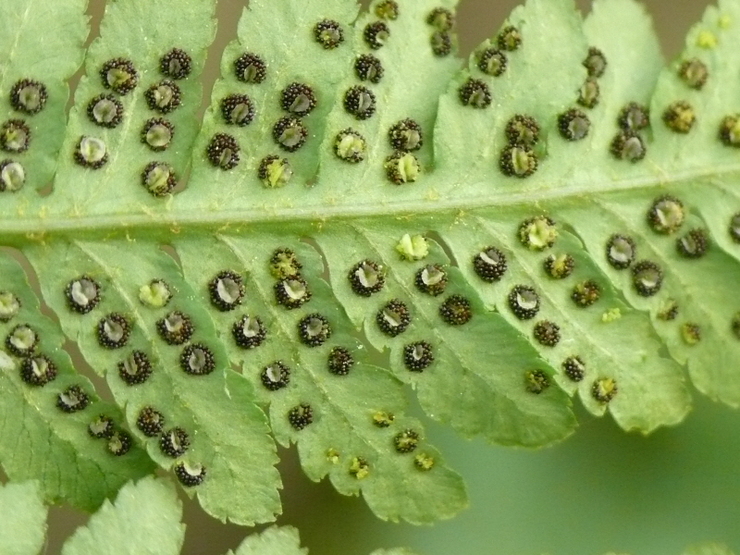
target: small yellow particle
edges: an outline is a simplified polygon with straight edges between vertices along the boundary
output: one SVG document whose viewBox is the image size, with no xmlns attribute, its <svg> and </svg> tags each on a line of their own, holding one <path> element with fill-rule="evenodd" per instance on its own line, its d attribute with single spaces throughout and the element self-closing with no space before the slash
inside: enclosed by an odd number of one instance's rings
<svg viewBox="0 0 740 555">
<path fill-rule="evenodd" d="M 350 474 L 354 476 L 357 480 L 361 480 L 367 477 L 370 471 L 368 462 L 360 457 L 356 457 L 352 459 L 349 470 Z"/>
<path fill-rule="evenodd" d="M 327 450 L 327 460 L 333 464 L 337 464 L 339 462 L 340 454 L 337 450 L 331 448 Z"/>
<path fill-rule="evenodd" d="M 617 320 L 622 317 L 621 310 L 618 308 L 611 308 L 603 313 L 601 318 L 603 323 L 609 323 Z"/>
<path fill-rule="evenodd" d="M 725 14 L 719 17 L 718 23 L 720 28 L 725 29 L 731 27 L 732 23 L 732 19 L 729 15 Z"/>
<path fill-rule="evenodd" d="M 400 240 L 396 246 L 396 249 L 404 260 L 420 260 L 426 257 L 429 252 L 429 248 L 427 240 L 422 235 L 416 235 L 412 237 L 408 234 L 405 234 Z"/>
<path fill-rule="evenodd" d="M 717 43 L 717 38 L 715 34 L 710 31 L 704 30 L 699 33 L 696 44 L 700 47 L 707 49 L 711 49 L 716 47 Z"/>
</svg>

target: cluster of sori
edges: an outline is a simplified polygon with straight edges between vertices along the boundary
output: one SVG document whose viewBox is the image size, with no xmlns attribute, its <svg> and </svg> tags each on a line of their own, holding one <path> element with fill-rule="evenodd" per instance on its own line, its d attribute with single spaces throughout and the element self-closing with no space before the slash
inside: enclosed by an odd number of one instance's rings
<svg viewBox="0 0 740 555">
<path fill-rule="evenodd" d="M 28 324 L 20 323 L 11 328 L 4 341 L 4 347 L 9 354 L 20 359 L 20 378 L 28 387 L 41 388 L 52 382 L 57 378 L 59 371 L 57 365 L 41 349 L 43 341 L 38 331 Z M 112 455 L 119 456 L 126 454 L 132 446 L 131 436 L 124 429 L 117 427 L 110 416 L 100 415 L 87 427 L 91 437 L 105 439 L 107 449 Z M 55 402 L 57 409 L 69 414 L 80 412 L 88 408 L 95 401 L 82 385 L 73 384 L 66 387 L 56 395 Z M 0 291 L 0 323 L 9 323 L 18 316 L 22 308 L 20 299 L 10 291 Z M 76 287 L 71 287 L 68 295 L 83 296 L 91 291 L 86 288 L 94 283 L 88 278 L 83 276 Z M 92 300 L 93 306 L 98 300 Z M 97 297 L 97 290 L 92 296 Z M 85 289 L 84 293 L 80 288 Z"/>
<path fill-rule="evenodd" d="M 552 218 L 542 215 L 525 219 L 520 224 L 517 231 L 518 240 L 529 250 L 539 252 L 548 250 L 555 245 L 558 235 L 556 223 Z M 503 279 L 508 269 L 507 257 L 501 249 L 493 245 L 488 245 L 472 256 L 472 269 L 484 283 L 495 284 Z M 533 320 L 539 314 L 541 306 L 540 295 L 533 286 L 524 284 L 514 284 L 509 291 L 506 299 L 509 310 L 518 319 L 522 321 Z M 569 253 L 547 255 L 542 262 L 543 271 L 551 280 L 563 280 L 571 275 L 575 268 L 575 260 Z M 577 307 L 586 308 L 597 302 L 601 296 L 601 288 L 594 278 L 576 282 L 571 289 L 570 298 Z M 539 320 L 534 323 L 532 331 L 534 340 L 543 347 L 552 348 L 559 344 L 561 339 L 560 325 L 548 320 Z M 550 378 L 544 369 L 534 369 L 524 372 L 524 385 L 527 391 L 536 394 L 542 393 L 550 384 Z M 610 378 L 595 379 L 592 393 L 597 400 L 604 403 L 610 401 L 616 392 L 616 383 Z M 565 375 L 576 383 L 584 378 L 586 366 L 580 357 L 573 355 L 566 358 L 562 365 Z M 601 394 L 601 385 L 604 380 L 610 380 L 609 394 Z M 525 126 L 519 129 L 520 137 L 532 127 Z"/>
<path fill-rule="evenodd" d="M 87 115 L 90 122 L 103 130 L 103 138 L 96 133 L 82 135 L 77 142 L 74 153 L 74 160 L 81 166 L 92 169 L 100 169 L 109 161 L 107 138 L 109 131 L 118 128 L 124 120 L 126 97 L 138 88 L 140 74 L 130 59 L 119 57 L 106 61 L 99 70 L 102 87 L 105 91 L 91 98 L 87 104 Z M 140 136 L 141 142 L 154 152 L 163 152 L 171 146 L 175 131 L 174 124 L 164 117 L 180 107 L 182 102 L 182 91 L 176 82 L 190 76 L 194 65 L 191 58 L 184 50 L 173 48 L 159 59 L 159 71 L 164 78 L 150 85 L 143 93 L 146 104 L 156 116 L 146 119 L 141 128 Z M 178 183 L 174 168 L 166 162 L 153 161 L 146 165 L 141 174 L 141 183 L 150 194 L 156 197 L 164 197 L 171 193 Z"/>
<path fill-rule="evenodd" d="M 157 334 L 168 345 L 178 346 L 187 344 L 180 353 L 180 366 L 185 373 L 192 376 L 203 376 L 215 371 L 215 361 L 212 351 L 202 343 L 189 343 L 195 331 L 192 319 L 186 314 L 178 310 L 168 312 L 156 322 Z M 144 438 L 158 438 L 160 449 L 164 455 L 173 458 L 181 458 L 191 445 L 189 435 L 183 428 L 177 427 L 164 431 L 165 416 L 151 405 L 140 407 L 135 425 Z M 84 274 L 70 281 L 64 290 L 67 305 L 71 312 L 84 316 L 94 311 L 103 300 L 102 285 L 92 275 Z M 99 319 L 95 328 L 97 339 L 100 346 L 109 350 L 123 349 L 129 345 L 134 330 L 131 318 L 119 312 L 111 312 Z M 133 349 L 117 362 L 117 373 L 121 383 L 128 387 L 139 387 L 152 379 L 154 366 L 150 356 L 141 349 Z M 115 427 L 110 417 L 101 414 L 89 424 L 89 434 L 94 437 L 107 439 L 109 450 L 116 455 L 124 454 L 132 447 L 133 439 L 127 431 Z M 172 297 L 172 289 L 164 280 L 154 279 L 139 290 L 139 299 L 144 306 L 153 309 L 165 309 Z M 199 485 L 205 478 L 207 470 L 202 466 L 179 459 L 174 466 L 174 471 L 180 482 L 186 486 Z M 229 281 L 231 272 L 218 273 L 209 284 L 213 304 L 221 309 L 234 291 Z M 67 398 L 79 398 L 78 392 L 67 392 Z"/>
<path fill-rule="evenodd" d="M 25 183 L 27 167 L 17 160 L 29 149 L 32 137 L 30 125 L 20 117 L 13 117 L 3 122 L 0 128 L 0 150 L 14 157 L 0 159 L 0 192 L 15 192 L 21 189 Z M 48 92 L 46 87 L 42 82 L 27 78 L 23 78 L 12 85 L 9 94 L 10 105 L 13 111 L 18 113 L 27 118 L 33 117 L 44 109 L 48 98 Z"/>
</svg>

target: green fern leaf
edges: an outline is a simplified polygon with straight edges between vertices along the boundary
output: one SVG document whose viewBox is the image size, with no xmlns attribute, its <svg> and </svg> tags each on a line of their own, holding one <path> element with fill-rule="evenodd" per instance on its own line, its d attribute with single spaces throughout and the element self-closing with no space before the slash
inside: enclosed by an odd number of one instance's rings
<svg viewBox="0 0 740 555">
<path fill-rule="evenodd" d="M 48 511 L 44 504 L 41 490 L 37 482 L 30 481 L 3 485 L 0 489 L 0 508 L 4 516 L 0 525 L 0 551 L 7 555 L 35 555 L 40 552 L 44 544 L 46 525 L 46 520 Z"/>
<path fill-rule="evenodd" d="M 214 28 L 212 0 L 110 1 L 99 38 L 89 48 L 50 195 L 17 190 L 0 225 L 4 245 L 19 248 L 38 277 L 42 301 L 56 314 L 62 332 L 106 383 L 137 442 L 157 465 L 174 473 L 215 517 L 243 524 L 271 521 L 279 511 L 276 444 L 297 444 L 302 466 L 313 481 L 327 477 L 341 494 L 362 494 L 378 517 L 420 523 L 451 517 L 467 504 L 463 482 L 426 439 L 420 421 L 408 415 L 404 384 L 413 386 L 425 413 L 467 436 L 507 445 L 542 446 L 562 440 L 576 428 L 570 397 L 576 395 L 591 414 L 610 413 L 622 428 L 646 433 L 682 421 L 691 405 L 682 367 L 702 393 L 737 406 L 740 308 L 733 302 L 740 242 L 738 196 L 732 185 L 740 134 L 734 107 L 740 3 L 726 0 L 691 32 L 682 59 L 665 68 L 646 13 L 630 0 L 600 0 L 584 22 L 570 0 L 530 0 L 460 68 L 449 18 L 455 2 L 418 1 L 373 3 L 364 15 L 352 1 L 253 1 L 241 18 L 237 39 L 226 48 L 202 127 L 195 116 L 202 89 L 197 81 Z M 17 378 L 20 358 L 3 354 L 8 402 L 47 410 Z M 23 296 L 23 310 L 40 306 L 15 261 L 0 278 L 5 302 Z M 55 414 L 39 421 L 79 457 L 90 451 L 57 430 L 90 423 L 87 413 L 71 419 Z M 119 123 L 102 129 L 92 120 L 110 118 L 88 106 L 107 86 L 123 109 Z M 63 340 L 57 325 L 24 311 L 0 325 L 6 335 L 20 320 L 37 326 L 58 350 Z M 162 57 L 176 48 L 185 50 L 192 70 L 167 82 Z M 145 406 L 160 411 L 166 426 L 151 432 L 140 420 Z M 136 384 L 128 370 L 144 357 L 153 371 Z M 54 159 L 59 142 L 32 146 L 30 154 Z M 11 451 L 11 430 L 2 437 L 4 467 Z M 51 494 L 85 505 L 69 492 L 49 489 Z M 152 135 L 152 117 L 167 119 Z M 50 478 L 37 468 L 22 477 Z M 58 395 L 57 382 L 42 395 Z"/>
</svg>

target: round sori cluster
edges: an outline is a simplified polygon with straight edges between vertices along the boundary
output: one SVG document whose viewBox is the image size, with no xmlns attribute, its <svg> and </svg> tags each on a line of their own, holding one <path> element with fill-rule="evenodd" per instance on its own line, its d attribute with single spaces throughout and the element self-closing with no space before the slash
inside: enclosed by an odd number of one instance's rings
<svg viewBox="0 0 740 555">
<path fill-rule="evenodd" d="M 677 73 L 680 79 L 689 87 L 696 90 L 701 90 L 705 84 L 709 76 L 708 68 L 702 61 L 697 58 L 692 58 L 682 62 L 678 69 Z"/>
<path fill-rule="evenodd" d="M 633 263 L 636 257 L 636 242 L 629 236 L 618 234 L 613 234 L 606 243 L 606 256 L 607 260 L 612 267 L 618 270 L 626 269 Z"/>
<path fill-rule="evenodd" d="M 207 286 L 211 302 L 214 307 L 223 312 L 229 311 L 234 309 L 241 304 L 245 294 L 245 288 L 242 276 L 231 270 L 222 270 L 209 281 Z"/>
<path fill-rule="evenodd" d="M 302 343 L 310 347 L 315 347 L 323 345 L 332 335 L 332 329 L 326 317 L 318 313 L 312 313 L 301 319 L 298 323 L 298 327 L 299 337 Z"/>
<path fill-rule="evenodd" d="M 684 134 L 688 133 L 693 127 L 696 121 L 696 115 L 694 109 L 688 102 L 681 100 L 673 103 L 668 106 L 663 113 L 662 118 L 666 126 L 671 130 L 677 133 Z"/>
<path fill-rule="evenodd" d="M 398 3 L 394 0 L 383 0 L 375 5 L 375 15 L 381 19 L 394 20 L 398 19 L 399 13 L 399 7 Z"/>
<path fill-rule="evenodd" d="M 121 380 L 129 386 L 140 384 L 145 382 L 152 375 L 152 365 L 147 355 L 143 352 L 139 350 L 134 350 L 129 356 L 122 361 L 118 362 L 118 370 Z"/>
<path fill-rule="evenodd" d="M 139 412 L 136 422 L 137 428 L 147 437 L 156 437 L 162 432 L 165 421 L 164 415 L 159 411 L 150 406 L 144 406 Z"/>
<path fill-rule="evenodd" d="M 349 88 L 345 93 L 343 103 L 345 110 L 359 120 L 364 120 L 369 118 L 376 112 L 376 99 L 374 93 L 369 89 L 361 85 L 356 85 Z"/>
<path fill-rule="evenodd" d="M 493 246 L 488 246 L 484 248 L 473 257 L 473 267 L 477 275 L 484 281 L 491 283 L 499 281 L 504 275 L 508 268 L 506 256 L 501 250 Z"/>
<path fill-rule="evenodd" d="M 407 152 L 419 150 L 423 144 L 423 136 L 421 127 L 417 121 L 407 118 L 397 122 L 389 128 L 388 136 L 391 147 L 395 150 L 403 151 Z"/>
<path fill-rule="evenodd" d="M 593 280 L 589 279 L 576 284 L 573 289 L 571 294 L 571 298 L 576 305 L 583 308 L 591 306 L 598 301 L 601 295 L 601 287 Z"/>
<path fill-rule="evenodd" d="M 276 391 L 285 387 L 290 383 L 291 369 L 283 362 L 279 360 L 271 363 L 264 367 L 260 374 L 260 379 L 264 387 L 271 391 Z"/>
<path fill-rule="evenodd" d="M 634 102 L 630 102 L 622 108 L 618 115 L 617 122 L 620 128 L 626 131 L 639 131 L 646 128 L 650 125 L 649 116 L 649 109 L 645 106 Z"/>
<path fill-rule="evenodd" d="M 440 316 L 447 324 L 456 326 L 463 325 L 469 322 L 473 315 L 471 303 L 466 297 L 458 294 L 453 294 L 446 299 L 439 307 L 439 312 Z"/>
<path fill-rule="evenodd" d="M 0 160 L 0 193 L 7 191 L 10 192 L 16 192 L 22 188 L 25 183 L 26 171 L 21 163 L 8 159 Z"/>
<path fill-rule="evenodd" d="M 77 412 L 85 409 L 90 403 L 90 399 L 87 393 L 78 385 L 71 385 L 58 394 L 56 404 L 57 407 L 64 412 L 69 413 Z"/>
<path fill-rule="evenodd" d="M 617 382 L 612 378 L 600 378 L 595 380 L 591 389 L 591 393 L 594 399 L 601 403 L 608 403 L 614 398 L 618 391 Z"/>
<path fill-rule="evenodd" d="M 309 132 L 302 121 L 295 117 L 287 116 L 279 119 L 274 125 L 272 131 L 272 135 L 275 142 L 279 147 L 288 152 L 294 152 L 304 145 Z"/>
<path fill-rule="evenodd" d="M 574 355 L 575 356 L 570 356 L 565 359 L 562 364 L 562 368 L 565 375 L 571 380 L 575 382 L 578 382 L 582 380 L 585 374 L 586 366 L 582 359 L 578 356 Z"/>
<path fill-rule="evenodd" d="M 20 299 L 16 295 L 9 291 L 0 291 L 0 322 L 5 323 L 13 319 L 20 311 L 22 304 Z"/>
<path fill-rule="evenodd" d="M 170 345 L 180 345 L 185 343 L 190 340 L 194 332 L 194 326 L 190 317 L 180 311 L 176 310 L 169 313 L 156 322 L 156 328 L 158 333 L 163 340 Z"/>
<path fill-rule="evenodd" d="M 508 296 L 508 304 L 513 313 L 521 320 L 526 320 L 534 318 L 540 310 L 540 298 L 536 291 L 532 287 L 524 285 L 517 285 L 513 287 Z"/>
<path fill-rule="evenodd" d="M 141 132 L 141 142 L 149 147 L 152 151 L 159 152 L 166 150 L 171 144 L 174 137 L 175 129 L 173 124 L 163 118 L 150 118 L 145 123 Z"/>
<path fill-rule="evenodd" d="M 5 345 L 8 351 L 13 355 L 17 357 L 27 357 L 33 355 L 39 342 L 39 335 L 32 327 L 26 324 L 18 324 L 8 334 L 5 339 Z"/>
<path fill-rule="evenodd" d="M 604 73 L 607 66 L 607 62 L 606 58 L 601 50 L 595 47 L 590 47 L 587 55 L 583 62 L 584 67 L 586 67 L 589 77 L 600 78 Z"/>
<path fill-rule="evenodd" d="M 680 327 L 681 332 L 681 336 L 685 344 L 690 346 L 695 345 L 701 341 L 701 329 L 699 325 L 693 322 L 686 322 Z"/>
<path fill-rule="evenodd" d="M 577 100 L 578 104 L 585 108 L 593 108 L 598 104 L 600 97 L 600 87 L 596 78 L 588 77 L 579 89 L 579 96 Z"/>
<path fill-rule="evenodd" d="M 589 132 L 591 123 L 587 115 L 579 109 L 570 109 L 558 116 L 558 128 L 562 137 L 569 141 L 577 141 L 585 139 Z"/>
<path fill-rule="evenodd" d="M 702 257 L 707 253 L 710 243 L 709 237 L 705 229 L 697 228 L 690 230 L 684 235 L 676 240 L 676 247 L 678 254 L 685 258 L 692 259 L 697 259 Z"/>
<path fill-rule="evenodd" d="M 73 157 L 76 163 L 81 166 L 91 169 L 100 169 L 107 163 L 108 159 L 107 147 L 104 141 L 100 138 L 88 136 L 81 136 L 74 150 Z"/>
<path fill-rule="evenodd" d="M 98 439 L 110 438 L 113 434 L 115 429 L 115 425 L 112 418 L 101 413 L 96 419 L 89 423 L 88 428 L 88 434 L 92 437 Z"/>
<path fill-rule="evenodd" d="M 377 22 L 372 22 L 366 25 L 363 31 L 363 37 L 366 43 L 371 49 L 376 50 L 384 46 L 390 37 L 390 29 L 386 23 L 382 21 L 375 21 Z"/>
<path fill-rule="evenodd" d="M 518 237 L 521 243 L 526 247 L 532 250 L 544 250 L 553 246 L 558 235 L 555 221 L 551 218 L 547 216 L 536 216 L 536 217 L 525 219 L 520 225 L 518 229 Z"/>
<path fill-rule="evenodd" d="M 415 278 L 415 286 L 422 292 L 432 296 L 437 296 L 443 293 L 446 289 L 448 282 L 447 272 L 442 265 L 436 263 L 421 267 L 416 273 Z"/>
<path fill-rule="evenodd" d="M 106 446 L 108 451 L 115 456 L 122 456 L 129 452 L 129 451 L 133 445 L 133 440 L 128 432 L 119 429 L 114 431 L 109 438 Z"/>
<path fill-rule="evenodd" d="M 165 76 L 175 80 L 179 80 L 187 78 L 190 74 L 192 70 L 192 59 L 184 50 L 177 48 L 173 48 L 160 58 L 160 72 Z"/>
<path fill-rule="evenodd" d="M 182 99 L 181 91 L 178 85 L 173 81 L 169 79 L 165 79 L 158 83 L 153 84 L 145 91 L 144 96 L 149 108 L 162 114 L 166 114 L 171 112 L 180 107 Z"/>
<path fill-rule="evenodd" d="M 314 27 L 314 39 L 325 49 L 330 50 L 338 47 L 344 40 L 344 32 L 340 23 L 334 20 L 325 19 L 318 22 Z"/>
<path fill-rule="evenodd" d="M 253 53 L 245 52 L 235 60 L 233 66 L 235 75 L 238 80 L 245 83 L 251 83 L 258 84 L 263 82 L 267 75 L 267 65 L 261 57 Z"/>
<path fill-rule="evenodd" d="M 366 259 L 359 262 L 352 267 L 348 273 L 348 279 L 353 292 L 360 296 L 367 297 L 382 290 L 385 284 L 385 268 L 381 265 L 369 259 Z"/>
<path fill-rule="evenodd" d="M 310 300 L 312 295 L 306 281 L 299 273 L 279 280 L 275 283 L 274 288 L 275 297 L 277 303 L 288 309 L 297 309 Z"/>
<path fill-rule="evenodd" d="M 633 285 L 637 293 L 641 296 L 647 297 L 652 296 L 658 293 L 662 285 L 663 277 L 663 272 L 660 266 L 655 262 L 648 260 L 640 260 L 632 266 L 632 275 Z"/>
<path fill-rule="evenodd" d="M 719 137 L 722 143 L 727 146 L 736 148 L 740 148 L 740 114 L 735 114 L 724 117 L 720 125 L 719 132 Z"/>
<path fill-rule="evenodd" d="M 490 47 L 481 51 L 478 55 L 477 68 L 486 75 L 497 77 L 503 74 L 506 70 L 508 61 L 506 55 L 501 51 L 496 48 Z"/>
<path fill-rule="evenodd" d="M 281 279 L 296 275 L 300 275 L 303 266 L 293 250 L 282 246 L 274 251 L 269 261 L 269 269 L 272 276 L 277 279 Z"/>
<path fill-rule="evenodd" d="M 263 185 L 268 188 L 278 188 L 287 184 L 290 180 L 293 174 L 293 170 L 289 161 L 287 158 L 283 158 L 277 155 L 267 155 L 261 161 L 258 167 L 257 174 L 258 178 L 262 181 Z"/>
<path fill-rule="evenodd" d="M 87 114 L 90 121 L 102 127 L 111 128 L 117 127 L 121 122 L 123 118 L 124 110 L 122 102 L 111 94 L 100 94 L 89 101 L 87 108 Z"/>
<path fill-rule="evenodd" d="M 334 153 L 339 159 L 350 163 L 358 163 L 365 159 L 367 148 L 367 142 L 363 135 L 351 128 L 346 128 L 338 133 L 335 139 L 334 146 Z"/>
<path fill-rule="evenodd" d="M 293 82 L 283 89 L 281 96 L 281 105 L 284 110 L 298 117 L 302 117 L 308 115 L 317 105 L 317 100 L 314 91 L 310 86 L 303 83 Z"/>
<path fill-rule="evenodd" d="M 452 51 L 453 43 L 451 35 L 447 32 L 437 30 L 432 33 L 430 39 L 431 48 L 434 55 L 440 57 L 447 57 Z"/>
<path fill-rule="evenodd" d="M 391 337 L 394 337 L 404 332 L 410 324 L 411 320 L 411 314 L 407 304 L 399 299 L 392 299 L 383 306 L 376 314 L 376 322 L 380 330 L 385 334 Z"/>
<path fill-rule="evenodd" d="M 211 350 L 201 343 L 195 343 L 185 347 L 182 352 L 180 358 L 180 366 L 185 373 L 195 376 L 202 376 L 207 375 L 214 371 L 216 366 L 214 356 Z"/>
<path fill-rule="evenodd" d="M 312 423 L 314 418 L 313 410 L 310 404 L 302 403 L 292 408 L 288 413 L 288 421 L 294 429 L 300 431 Z"/>
<path fill-rule="evenodd" d="M 678 199 L 670 195 L 664 195 L 654 200 L 646 215 L 648 224 L 655 233 L 666 234 L 672 234 L 682 226 L 685 219 L 685 209 L 683 203 Z"/>
<path fill-rule="evenodd" d="M 521 46 L 522 42 L 522 37 L 518 28 L 508 25 L 501 30 L 497 38 L 498 45 L 501 50 L 510 51 L 518 50 Z"/>
<path fill-rule="evenodd" d="M 165 197 L 170 194 L 177 185 L 177 176 L 173 167 L 169 163 L 153 161 L 146 165 L 141 174 L 141 184 L 152 196 L 160 198 Z"/>
<path fill-rule="evenodd" d="M 575 260 L 569 253 L 555 255 L 555 254 L 548 255 L 543 261 L 543 268 L 546 274 L 553 279 L 564 279 L 571 275 L 575 267 Z"/>
<path fill-rule="evenodd" d="M 478 109 L 483 109 L 489 107 L 492 101 L 492 96 L 489 88 L 487 84 L 481 80 L 470 78 L 462 84 L 458 90 L 458 95 L 460 100 L 463 105 Z"/>
<path fill-rule="evenodd" d="M 615 135 L 610 145 L 610 151 L 616 159 L 627 160 L 634 163 L 643 159 L 646 153 L 646 148 L 645 143 L 641 136 L 637 133 L 632 131 L 626 131 L 622 130 Z"/>
<path fill-rule="evenodd" d="M 355 364 L 354 358 L 351 352 L 346 348 L 337 346 L 332 348 L 329 353 L 327 366 L 330 373 L 339 376 L 343 376 L 347 375 Z"/>
<path fill-rule="evenodd" d="M 121 57 L 111 59 L 104 63 L 99 72 L 104 88 L 113 90 L 117 94 L 124 95 L 132 91 L 138 85 L 138 73 L 130 60 Z"/>
<path fill-rule="evenodd" d="M 431 344 L 426 341 L 417 341 L 404 346 L 403 351 L 403 357 L 404 363 L 407 369 L 414 372 L 421 372 L 430 366 L 435 361 L 434 350 Z"/>
<path fill-rule="evenodd" d="M 380 60 L 375 56 L 371 54 L 362 54 L 356 58 L 354 67 L 357 78 L 362 81 L 368 81 L 376 84 L 380 82 L 384 74 L 384 69 Z"/>
<path fill-rule="evenodd" d="M 243 349 L 252 349 L 258 347 L 265 341 L 267 333 L 266 327 L 259 317 L 248 315 L 244 315 L 232 325 L 232 336 L 237 346 Z"/>
<path fill-rule="evenodd" d="M 663 302 L 656 315 L 660 319 L 666 321 L 671 321 L 676 319 L 679 313 L 679 307 L 678 302 L 674 299 L 668 299 Z"/>
<path fill-rule="evenodd" d="M 56 365 L 45 355 L 41 354 L 36 356 L 25 358 L 22 360 L 20 368 L 20 376 L 23 382 L 28 385 L 41 387 L 54 380 L 57 375 L 57 370 Z"/>
<path fill-rule="evenodd" d="M 245 94 L 230 94 L 221 99 L 220 106 L 221 114 L 225 122 L 230 125 L 234 125 L 243 127 L 249 125 L 254 120 L 255 114 L 255 109 L 252 100 Z"/>
<path fill-rule="evenodd" d="M 394 436 L 393 440 L 393 444 L 396 451 L 403 454 L 413 452 L 417 447 L 420 440 L 420 436 L 419 433 L 412 429 L 406 429 Z"/>
<path fill-rule="evenodd" d="M 545 320 L 536 323 L 533 330 L 533 335 L 537 342 L 544 346 L 553 347 L 559 342 L 561 338 L 560 327 L 553 322 Z"/>
<path fill-rule="evenodd" d="M 175 427 L 165 431 L 164 431 L 160 437 L 159 444 L 162 453 L 172 458 L 176 458 L 184 454 L 188 449 L 190 445 L 190 440 L 189 436 L 185 430 L 179 427 Z"/>
<path fill-rule="evenodd" d="M 108 349 L 116 349 L 125 346 L 130 336 L 131 330 L 131 325 L 128 319 L 124 315 L 115 312 L 107 315 L 99 321 L 96 328 L 98 341 L 101 346 Z"/>
<path fill-rule="evenodd" d="M 174 469 L 175 474 L 179 482 L 186 487 L 194 487 L 200 485 L 205 479 L 207 474 L 205 466 L 198 464 L 192 464 L 182 461 L 175 464 Z"/>
<path fill-rule="evenodd" d="M 526 389 L 531 393 L 539 395 L 550 386 L 550 380 L 547 374 L 541 370 L 531 370 L 526 372 L 524 376 Z"/>
<path fill-rule="evenodd" d="M 41 82 L 25 78 L 18 81 L 11 87 L 10 94 L 10 103 L 12 108 L 16 111 L 22 112 L 31 115 L 38 113 L 43 109 L 48 99 L 48 92 L 46 86 Z"/>
<path fill-rule="evenodd" d="M 0 128 L 0 149 L 7 152 L 14 153 L 20 153 L 25 152 L 29 148 L 31 137 L 31 131 L 29 127 L 23 120 L 17 119 L 11 119 L 4 122 Z"/>
<path fill-rule="evenodd" d="M 421 167 L 416 157 L 412 153 L 401 151 L 396 151 L 387 157 L 384 163 L 384 167 L 387 179 L 397 185 L 416 181 L 421 171 Z"/>
<path fill-rule="evenodd" d="M 141 286 L 139 290 L 139 299 L 142 304 L 150 308 L 161 308 L 167 305 L 171 299 L 173 294 L 170 285 L 162 279 L 154 278 L 148 284 Z"/>
<path fill-rule="evenodd" d="M 384 411 L 379 411 L 374 413 L 372 419 L 372 423 L 376 426 L 380 428 L 386 428 L 390 427 L 395 420 L 395 414 Z"/>
<path fill-rule="evenodd" d="M 206 149 L 206 156 L 212 165 L 223 170 L 228 170 L 232 169 L 238 165 L 240 158 L 240 147 L 237 141 L 233 136 L 223 133 L 216 133 L 211 139 Z"/>
</svg>

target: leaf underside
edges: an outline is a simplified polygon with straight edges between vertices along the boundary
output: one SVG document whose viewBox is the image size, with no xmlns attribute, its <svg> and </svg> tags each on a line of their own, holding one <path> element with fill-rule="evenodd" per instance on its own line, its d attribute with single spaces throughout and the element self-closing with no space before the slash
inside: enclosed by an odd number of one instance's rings
<svg viewBox="0 0 740 555">
<path fill-rule="evenodd" d="M 584 21 L 570 0 L 529 0 L 463 64 L 441 8 L 454 11 L 453 0 L 406 0 L 390 18 L 387 1 L 375 1 L 365 14 L 351 0 L 252 0 L 239 22 L 238 37 L 222 52 L 221 73 L 201 122 L 198 117 L 206 50 L 216 34 L 212 0 L 109 0 L 99 37 L 89 46 L 70 114 L 64 114 L 65 82 L 80 63 L 86 26 L 83 2 L 12 1 L 0 5 L 2 111 L 30 126 L 30 148 L 1 161 L 0 226 L 0 308 L 11 316 L 0 322 L 3 412 L 0 459 L 11 479 L 37 478 L 44 496 L 93 509 L 129 479 L 147 475 L 155 464 L 175 472 L 211 516 L 243 524 L 271 521 L 280 511 L 276 444 L 297 443 L 303 469 L 313 481 L 328 477 L 339 493 L 362 495 L 379 518 L 423 523 L 453 516 L 467 503 L 464 484 L 424 436 L 423 424 L 406 414 L 408 383 L 426 414 L 465 435 L 505 445 L 542 446 L 560 441 L 574 431 L 573 396 L 594 416 L 609 412 L 622 428 L 645 433 L 680 422 L 691 408 L 687 378 L 701 393 L 732 406 L 740 406 L 740 308 L 735 291 L 740 274 L 739 107 L 740 2 L 723 0 L 689 34 L 681 57 L 665 66 L 647 14 L 631 0 L 599 0 Z M 125 456 L 114 457 L 86 429 L 103 412 L 132 435 L 135 445 Z M 10 91 L 21 78 L 46 83 L 49 98 L 40 113 L 20 114 Z M 55 362 L 59 376 L 41 388 L 20 379 L 25 359 L 43 354 Z M 114 403 L 101 401 L 66 353 L 72 343 L 110 392 Z M 90 407 L 67 415 L 53 405 L 61 392 L 74 383 L 90 393 Z M 160 59 L 175 47 L 188 53 L 190 75 L 163 76 Z M 136 351 L 147 359 L 152 373 L 143 383 L 128 385 L 121 369 Z M 29 353 L 18 353 L 6 341 L 22 323 L 36 331 L 40 340 Z M 74 311 L 69 291 L 82 280 L 95 290 L 89 311 Z M 383 67 L 382 79 L 360 81 L 355 60 L 372 54 Z M 162 430 L 146 436 L 139 422 L 143 407 L 154 407 L 165 418 Z M 506 131 L 515 116 L 529 116 L 538 126 L 538 140 Z M 406 118 L 418 123 L 423 141 L 404 142 L 390 132 Z M 118 344 L 100 345 L 112 314 L 130 330 Z M 114 125 L 100 126 L 99 94 L 123 109 Z M 148 134 L 154 117 L 166 120 L 175 134 L 156 145 Z M 164 330 L 185 318 L 193 332 L 166 342 Z M 355 361 L 339 370 L 329 364 L 339 346 Z M 49 26 L 54 42 L 33 41 L 37 19 Z M 595 47 L 607 62 L 602 74 L 586 67 Z M 499 76 L 483 72 L 492 55 L 507 60 Z M 135 82 L 124 65 L 110 72 L 111 59 L 133 63 Z M 606 246 L 613 235 L 621 236 L 621 250 Z M 4 126 L 5 142 L 19 139 Z"/>
</svg>

